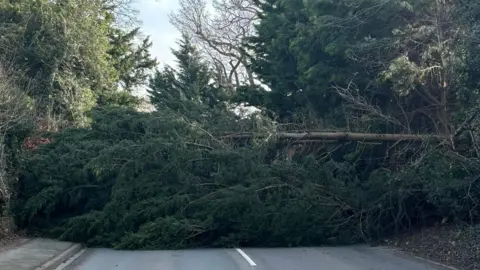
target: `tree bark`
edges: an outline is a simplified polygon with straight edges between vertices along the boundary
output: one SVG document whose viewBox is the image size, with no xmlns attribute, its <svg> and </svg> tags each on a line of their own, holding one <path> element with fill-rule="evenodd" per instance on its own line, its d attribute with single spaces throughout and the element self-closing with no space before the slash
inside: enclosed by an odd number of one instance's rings
<svg viewBox="0 0 480 270">
<path fill-rule="evenodd" d="M 295 140 L 314 140 L 355 141 L 384 142 L 411 141 L 422 141 L 430 139 L 437 140 L 445 140 L 449 137 L 441 135 L 421 134 L 387 134 L 365 133 L 337 132 L 305 132 L 303 133 L 278 133 L 276 138 L 280 139 Z M 220 137 L 224 139 L 238 139 L 261 138 L 267 137 L 269 135 L 250 133 L 239 133 L 237 134 L 228 134 Z"/>
</svg>

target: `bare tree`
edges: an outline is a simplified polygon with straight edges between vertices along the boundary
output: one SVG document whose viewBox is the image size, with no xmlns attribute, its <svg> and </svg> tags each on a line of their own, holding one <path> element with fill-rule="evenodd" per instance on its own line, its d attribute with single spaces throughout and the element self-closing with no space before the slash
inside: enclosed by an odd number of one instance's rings
<svg viewBox="0 0 480 270">
<path fill-rule="evenodd" d="M 213 0 L 213 4 L 210 7 L 205 0 L 180 0 L 180 8 L 178 12 L 171 14 L 171 22 L 182 32 L 192 37 L 200 45 L 203 52 L 207 57 L 215 69 L 217 81 L 223 85 L 233 87 L 241 85 L 255 85 L 255 80 L 254 75 L 249 69 L 243 42 L 254 33 L 254 24 L 259 20 L 258 15 L 258 11 L 252 0 Z"/>
</svg>

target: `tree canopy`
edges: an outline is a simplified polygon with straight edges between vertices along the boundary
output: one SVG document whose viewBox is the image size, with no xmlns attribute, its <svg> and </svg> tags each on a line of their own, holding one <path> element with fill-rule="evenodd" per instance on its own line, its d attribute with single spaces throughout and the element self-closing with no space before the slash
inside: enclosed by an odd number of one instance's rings
<svg viewBox="0 0 480 270">
<path fill-rule="evenodd" d="M 119 90 L 116 85 L 123 83 L 124 88 L 128 90 L 141 84 L 146 78 L 146 72 L 155 66 L 155 60 L 151 58 L 148 49 L 152 44 L 146 38 L 140 46 L 133 44 L 132 40 L 138 36 L 138 30 L 127 32 L 116 27 L 111 1 L 97 0 L 84 0 L 78 1 L 66 0 L 58 1 L 36 0 L 9 1 L 3 0 L 0 5 L 0 28 L 3 45 L 0 52 L 0 59 L 12 63 L 21 72 L 26 84 L 34 80 L 36 86 L 27 93 L 37 101 L 39 110 L 45 115 L 56 115 L 83 126 L 88 122 L 86 113 L 96 105 L 99 97 L 115 95 Z"/>
<path fill-rule="evenodd" d="M 478 53 L 471 45 L 471 40 L 476 34 L 477 23 L 470 19 L 478 8 L 474 1 L 459 3 L 452 1 L 377 1 L 373 0 L 325 1 L 270 1 L 257 1 L 258 7 L 262 10 L 256 36 L 250 38 L 248 47 L 252 50 L 252 68 L 262 81 L 272 91 L 265 91 L 249 88 L 239 91 L 240 99 L 253 105 L 260 106 L 271 112 L 284 122 L 292 121 L 298 113 L 302 115 L 309 114 L 324 121 L 324 127 L 380 132 L 425 132 L 453 134 L 461 117 L 478 99 L 476 87 L 468 81 L 476 72 L 468 67 L 470 60 Z"/>
</svg>

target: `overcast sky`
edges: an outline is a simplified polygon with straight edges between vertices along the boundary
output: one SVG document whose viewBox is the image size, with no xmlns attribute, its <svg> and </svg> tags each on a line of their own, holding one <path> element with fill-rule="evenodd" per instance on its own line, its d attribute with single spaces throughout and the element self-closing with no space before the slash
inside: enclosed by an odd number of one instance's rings
<svg viewBox="0 0 480 270">
<path fill-rule="evenodd" d="M 180 33 L 170 24 L 168 16 L 171 12 L 179 9 L 178 0 L 138 0 L 134 7 L 139 11 L 140 20 L 142 21 L 142 32 L 152 38 L 153 45 L 151 52 L 157 59 L 161 65 L 167 64 L 170 65 L 174 63 L 174 58 L 169 48 L 176 46 L 176 40 L 180 37 Z"/>
</svg>

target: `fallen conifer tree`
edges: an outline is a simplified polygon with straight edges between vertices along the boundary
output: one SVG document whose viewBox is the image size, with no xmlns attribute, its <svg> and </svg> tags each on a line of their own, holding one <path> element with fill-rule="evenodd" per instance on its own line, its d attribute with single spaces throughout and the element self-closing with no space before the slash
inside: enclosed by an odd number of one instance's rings
<svg viewBox="0 0 480 270">
<path fill-rule="evenodd" d="M 421 156 L 399 169 L 380 167 L 370 172 L 366 178 L 360 179 L 355 161 L 360 157 L 335 159 L 328 156 L 321 160 L 306 156 L 288 162 L 270 163 L 266 158 L 270 145 L 234 147 L 216 140 L 205 129 L 189 123 L 172 113 L 161 112 L 150 114 L 120 109 L 95 111 L 92 127 L 88 129 L 69 129 L 56 134 L 51 144 L 43 145 L 29 155 L 23 166 L 16 203 L 13 207 L 17 224 L 32 233 L 85 243 L 89 245 L 133 249 L 177 248 L 215 246 L 291 246 L 348 243 L 372 240 L 446 217 L 465 220 L 479 218 L 479 214 L 474 205 L 480 198 L 480 181 L 476 181 L 480 166 L 476 161 L 463 162 L 448 158 L 429 148 L 424 149 Z"/>
</svg>

